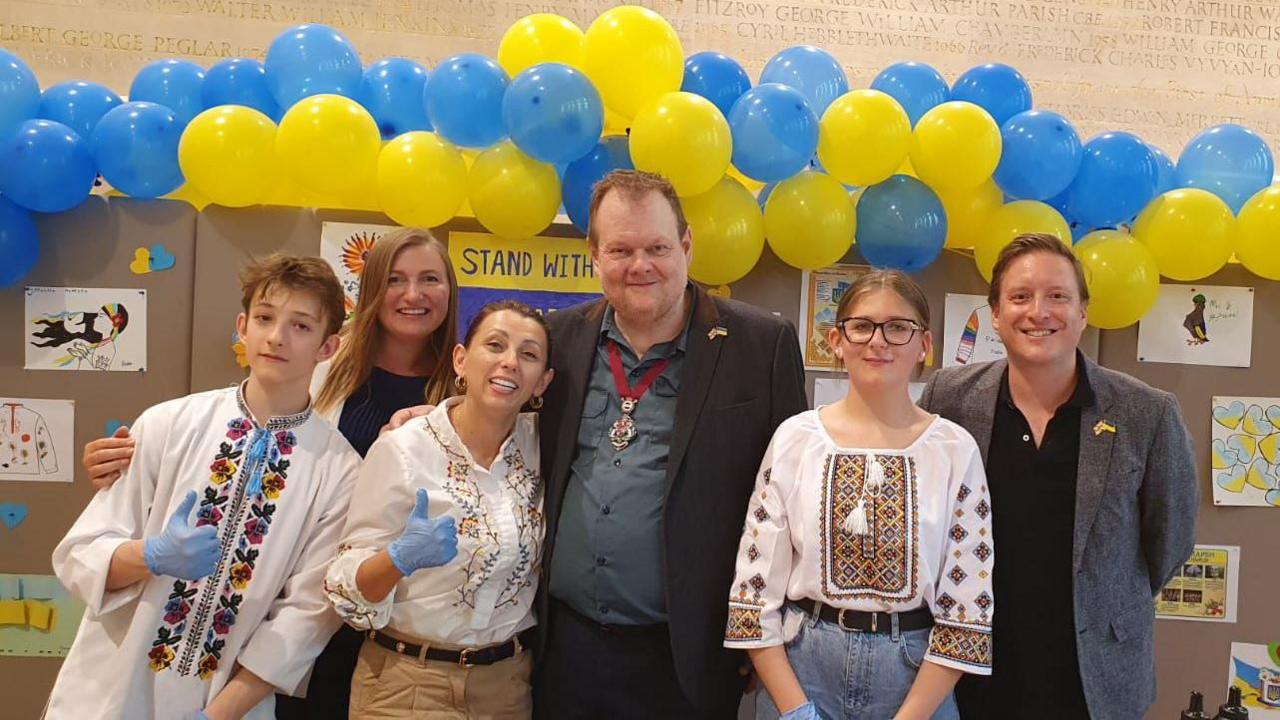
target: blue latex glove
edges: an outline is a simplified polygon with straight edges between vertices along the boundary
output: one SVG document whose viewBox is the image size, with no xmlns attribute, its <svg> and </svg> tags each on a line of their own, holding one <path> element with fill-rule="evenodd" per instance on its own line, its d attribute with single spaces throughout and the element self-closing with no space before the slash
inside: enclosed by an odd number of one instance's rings
<svg viewBox="0 0 1280 720">
<path fill-rule="evenodd" d="M 168 520 L 163 531 L 159 536 L 149 537 L 144 540 L 143 556 L 145 564 L 154 575 L 166 575 L 186 580 L 198 580 L 214 572 L 219 559 L 220 551 L 216 528 L 209 525 L 194 527 L 189 517 L 196 501 L 197 492 L 190 491 Z"/>
<path fill-rule="evenodd" d="M 431 518 L 427 515 L 428 495 L 426 489 L 417 489 L 415 505 L 408 518 L 405 528 L 400 537 L 388 546 L 388 554 L 393 564 L 401 574 L 407 577 L 419 569 L 443 566 L 452 560 L 457 554 L 457 535 L 454 519 L 450 516 Z"/>
<path fill-rule="evenodd" d="M 199 710 L 192 716 L 192 720 L 211 720 L 203 710 Z"/>
<path fill-rule="evenodd" d="M 822 717 L 812 701 L 806 701 L 805 703 L 781 715 L 779 720 L 822 720 Z"/>
</svg>

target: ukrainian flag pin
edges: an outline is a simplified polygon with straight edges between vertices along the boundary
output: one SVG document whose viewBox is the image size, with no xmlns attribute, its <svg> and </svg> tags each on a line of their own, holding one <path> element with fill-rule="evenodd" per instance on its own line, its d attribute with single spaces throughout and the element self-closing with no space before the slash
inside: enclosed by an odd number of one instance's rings
<svg viewBox="0 0 1280 720">
<path fill-rule="evenodd" d="M 1105 420 L 1099 420 L 1093 427 L 1094 436 L 1099 436 L 1105 432 L 1116 433 L 1116 427 Z"/>
</svg>

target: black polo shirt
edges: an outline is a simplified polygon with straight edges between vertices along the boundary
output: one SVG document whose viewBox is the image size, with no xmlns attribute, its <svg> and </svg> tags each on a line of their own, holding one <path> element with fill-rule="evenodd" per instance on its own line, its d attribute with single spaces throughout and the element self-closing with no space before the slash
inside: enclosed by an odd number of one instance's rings
<svg viewBox="0 0 1280 720">
<path fill-rule="evenodd" d="M 1002 379 L 996 407 L 986 468 L 993 509 L 995 615 L 993 619 L 993 676 L 980 679 L 960 692 L 965 718 L 1088 718 L 1077 660 L 1073 607 L 1072 555 L 1081 410 L 1095 402 L 1094 395 L 1078 359 L 1076 388 L 1048 423 L 1038 448 L 1028 422 L 1011 398 L 1007 371 Z"/>
</svg>

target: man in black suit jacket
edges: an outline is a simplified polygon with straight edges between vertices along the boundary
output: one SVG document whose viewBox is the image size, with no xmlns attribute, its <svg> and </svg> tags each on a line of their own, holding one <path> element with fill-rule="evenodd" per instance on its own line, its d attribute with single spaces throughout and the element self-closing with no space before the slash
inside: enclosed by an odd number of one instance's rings
<svg viewBox="0 0 1280 720">
<path fill-rule="evenodd" d="M 648 173 L 619 170 L 598 183 L 591 203 L 589 245 L 605 298 L 551 314 L 552 359 L 558 377 L 547 392 L 540 426 L 547 535 L 543 555 L 535 708 L 539 718 L 735 718 L 745 680 L 746 657 L 722 646 L 735 555 L 755 474 L 775 427 L 806 407 L 803 372 L 796 332 L 788 322 L 742 303 L 711 297 L 687 280 L 692 240 L 677 197 L 667 180 Z"/>
</svg>

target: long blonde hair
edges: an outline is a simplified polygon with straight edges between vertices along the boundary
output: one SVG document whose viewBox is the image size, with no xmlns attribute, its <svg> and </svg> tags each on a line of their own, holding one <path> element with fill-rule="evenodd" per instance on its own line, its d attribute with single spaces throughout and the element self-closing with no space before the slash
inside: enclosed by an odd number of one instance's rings
<svg viewBox="0 0 1280 720">
<path fill-rule="evenodd" d="M 445 246 L 426 229 L 407 227 L 391 231 L 377 241 L 369 252 L 361 273 L 360 294 L 352 317 L 341 330 L 342 341 L 315 402 L 317 410 L 324 412 L 344 401 L 370 378 L 380 343 L 384 341 L 384 331 L 378 319 L 379 311 L 386 292 L 392 265 L 401 251 L 409 247 L 426 246 L 437 252 L 443 261 L 449 286 L 448 310 L 443 322 L 426 342 L 436 365 L 425 387 L 425 404 L 438 404 L 451 395 L 455 377 L 450 351 L 457 342 L 458 288 L 455 274 Z"/>
</svg>

